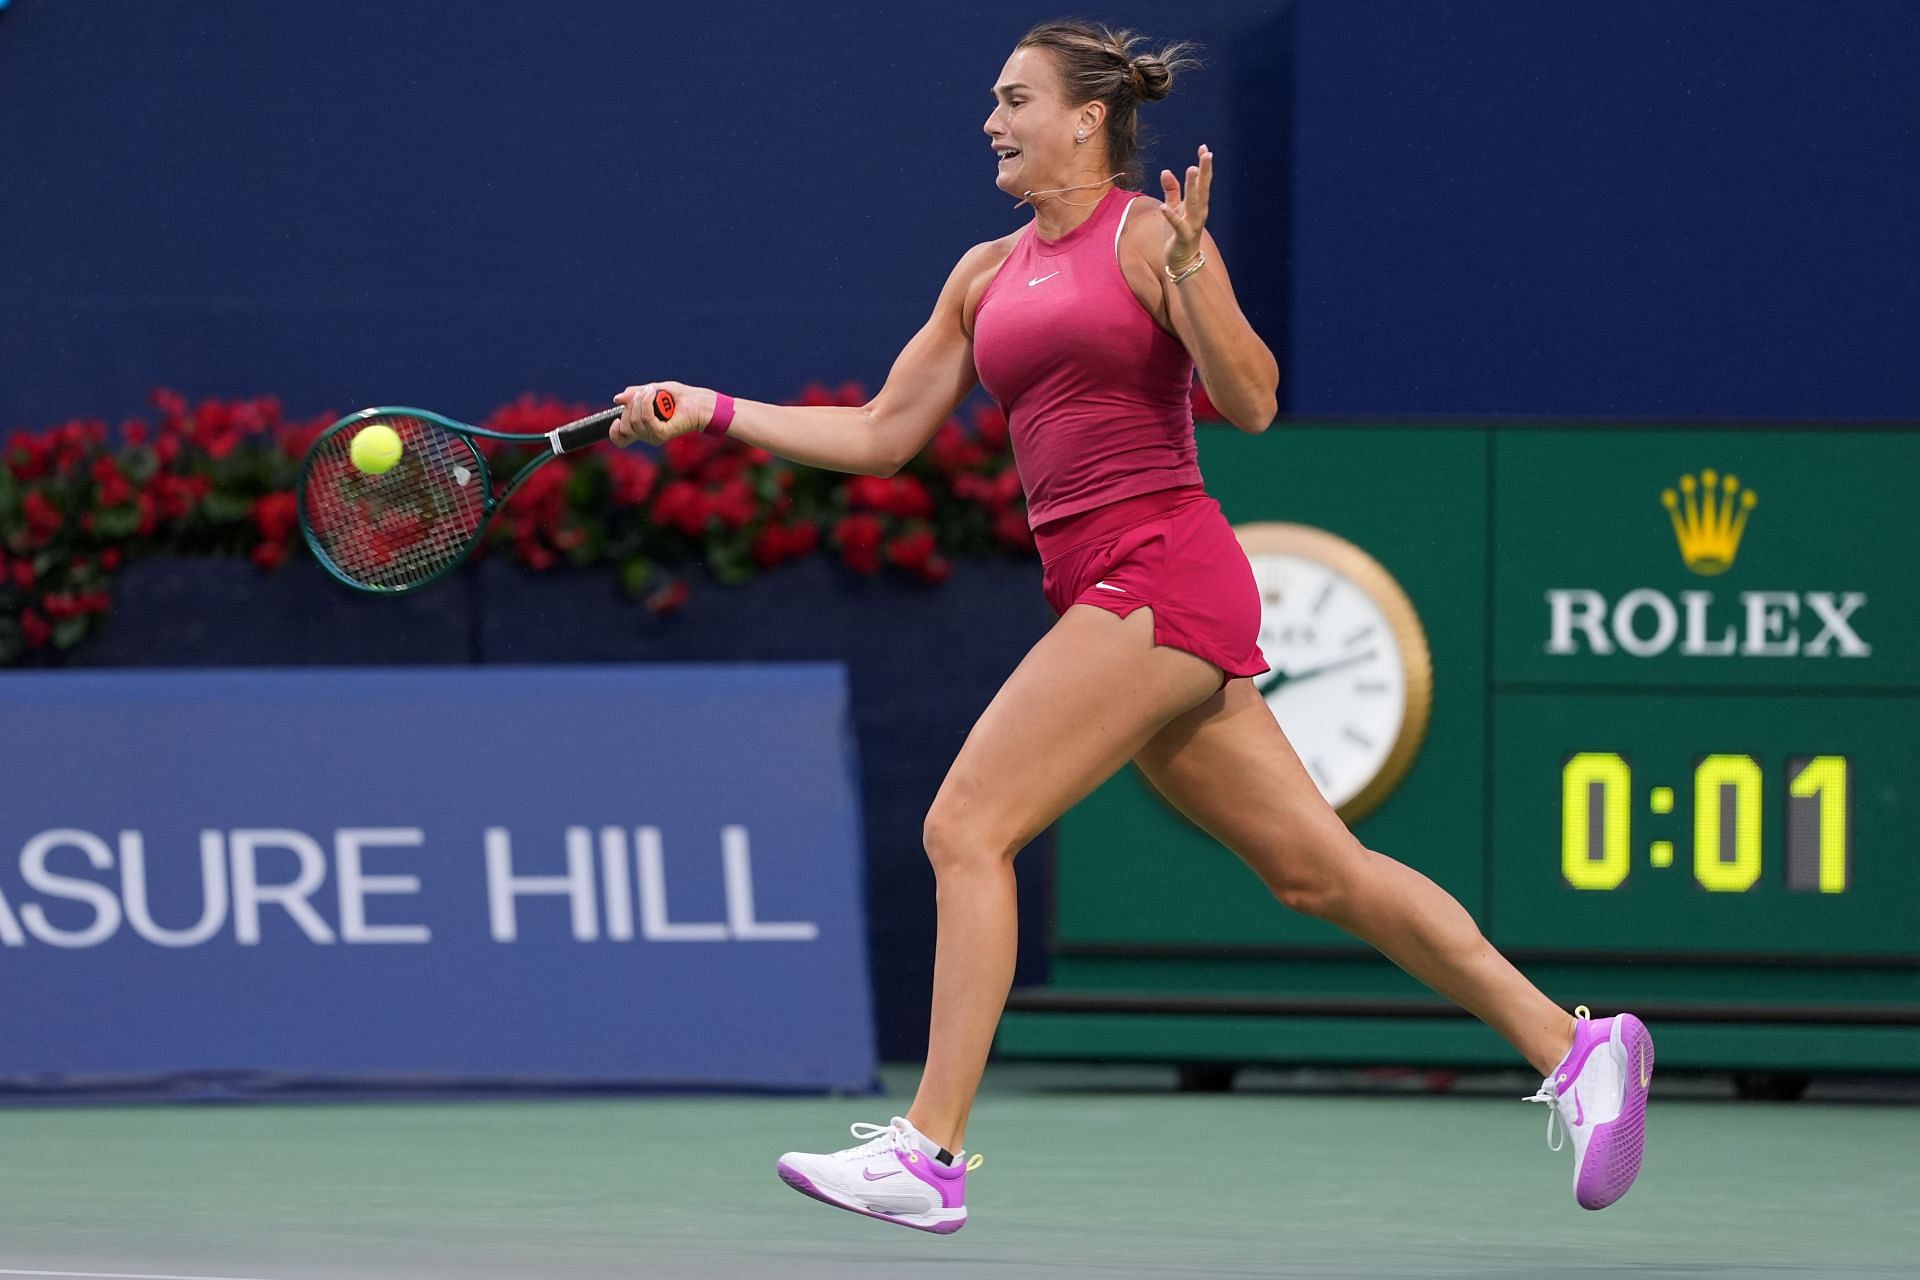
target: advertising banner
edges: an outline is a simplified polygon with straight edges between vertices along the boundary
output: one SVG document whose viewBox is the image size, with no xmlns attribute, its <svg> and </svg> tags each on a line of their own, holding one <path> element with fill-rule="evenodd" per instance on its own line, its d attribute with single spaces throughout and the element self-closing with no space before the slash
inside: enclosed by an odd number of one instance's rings
<svg viewBox="0 0 1920 1280">
<path fill-rule="evenodd" d="M 147 1081 L 185 1075 L 256 1084 L 487 1085 L 633 1084 L 862 1090 L 875 1075 L 855 763 L 844 668 L 831 664 L 104 673 L 42 672 L 0 676 L 0 1019 L 0 1078 L 15 1085 Z"/>
</svg>

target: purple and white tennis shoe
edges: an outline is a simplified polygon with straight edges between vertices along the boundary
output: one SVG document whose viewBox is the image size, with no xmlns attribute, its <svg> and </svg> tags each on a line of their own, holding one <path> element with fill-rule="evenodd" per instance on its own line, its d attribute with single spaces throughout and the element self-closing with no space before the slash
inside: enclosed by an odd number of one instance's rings
<svg viewBox="0 0 1920 1280">
<path fill-rule="evenodd" d="M 862 1145 L 828 1154 L 789 1152 L 775 1166 L 781 1179 L 794 1189 L 822 1202 L 895 1224 L 941 1234 L 954 1233 L 966 1224 L 965 1200 L 966 1174 L 979 1167 L 983 1157 L 957 1153 L 948 1165 L 935 1157 L 943 1149 L 920 1133 L 905 1118 L 895 1117 L 889 1126 L 855 1123 L 850 1127 L 853 1137 L 866 1140 Z"/>
<path fill-rule="evenodd" d="M 1626 1193 L 1640 1172 L 1645 1140 L 1645 1114 L 1654 1059 L 1653 1039 L 1643 1022 L 1629 1012 L 1594 1022 L 1585 1006 L 1577 1008 L 1574 1045 L 1537 1092 L 1524 1101 L 1549 1103 L 1548 1143 L 1557 1152 L 1564 1144 L 1564 1135 L 1555 1135 L 1556 1124 L 1572 1138 L 1575 1156 L 1574 1192 L 1579 1205 L 1592 1211 L 1610 1206 Z"/>
</svg>

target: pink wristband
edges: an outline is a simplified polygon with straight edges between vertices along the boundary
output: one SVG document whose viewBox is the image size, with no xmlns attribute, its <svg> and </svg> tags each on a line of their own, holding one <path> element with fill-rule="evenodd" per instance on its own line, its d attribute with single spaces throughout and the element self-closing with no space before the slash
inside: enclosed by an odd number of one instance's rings
<svg viewBox="0 0 1920 1280">
<path fill-rule="evenodd" d="M 729 395 L 717 392 L 716 403 L 710 422 L 703 428 L 703 433 L 716 436 L 723 436 L 727 434 L 733 421 L 735 410 L 734 399 Z"/>
</svg>

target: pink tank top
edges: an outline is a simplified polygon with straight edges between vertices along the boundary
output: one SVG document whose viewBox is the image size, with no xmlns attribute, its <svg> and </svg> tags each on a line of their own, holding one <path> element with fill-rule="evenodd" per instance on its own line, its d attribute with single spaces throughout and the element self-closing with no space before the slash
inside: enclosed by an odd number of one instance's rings
<svg viewBox="0 0 1920 1280">
<path fill-rule="evenodd" d="M 979 379 L 1007 415 L 1015 456 L 1034 527 L 1142 493 L 1200 484 L 1190 399 L 1193 364 L 1182 344 L 1162 329 L 1134 296 L 1116 259 L 1120 229 L 1137 194 L 1114 187 L 1085 222 L 1057 240 L 1043 240 L 1030 224 L 983 294 L 975 317 L 974 356 Z M 1152 216 L 1151 207 L 1141 206 L 1132 216 Z"/>
</svg>

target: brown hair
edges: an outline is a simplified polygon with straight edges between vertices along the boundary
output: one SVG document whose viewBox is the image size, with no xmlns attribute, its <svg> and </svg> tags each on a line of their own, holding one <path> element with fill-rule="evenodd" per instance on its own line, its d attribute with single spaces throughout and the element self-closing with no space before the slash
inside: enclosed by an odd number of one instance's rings
<svg viewBox="0 0 1920 1280">
<path fill-rule="evenodd" d="M 1135 55 L 1134 48 L 1146 40 L 1143 35 L 1074 19 L 1040 23 L 1023 36 L 1015 48 L 1041 48 L 1053 53 L 1067 101 L 1074 107 L 1099 99 L 1107 108 L 1105 129 L 1110 163 L 1129 185 L 1140 185 L 1144 175 L 1137 157 L 1140 141 L 1137 105 L 1166 98 L 1172 88 L 1174 73 L 1198 66 L 1197 45 L 1179 41 L 1155 51 Z"/>
</svg>

